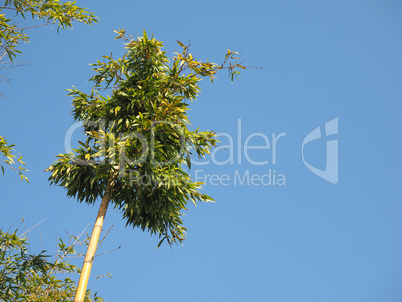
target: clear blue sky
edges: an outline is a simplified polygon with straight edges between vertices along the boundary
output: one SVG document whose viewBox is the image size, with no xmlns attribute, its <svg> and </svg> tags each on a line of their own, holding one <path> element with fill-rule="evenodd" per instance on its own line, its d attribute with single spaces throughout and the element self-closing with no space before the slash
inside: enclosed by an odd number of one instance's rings
<svg viewBox="0 0 402 302">
<path fill-rule="evenodd" d="M 64 90 L 73 85 L 82 90 L 91 89 L 87 80 L 92 73 L 88 65 L 113 51 L 115 58 L 123 53 L 121 43 L 114 40 L 113 29 L 125 28 L 130 35 L 141 35 L 144 29 L 163 42 L 168 55 L 179 49 L 176 40 L 192 44 L 192 53 L 202 59 L 219 63 L 228 48 L 241 52 L 246 64 L 264 69 L 248 69 L 233 85 L 223 72 L 214 84 L 204 81 L 199 99 L 192 106 L 191 119 L 194 126 L 219 131 L 223 147 L 233 141 L 231 146 L 216 150 L 208 165 L 193 165 L 192 175 L 208 179 L 203 191 L 215 198 L 219 203 L 190 206 L 185 219 L 188 237 L 183 246 L 163 246 L 156 251 L 158 239 L 136 229 L 125 228 L 119 212 L 110 207 L 104 229 L 114 226 L 99 251 L 106 252 L 122 245 L 121 249 L 95 258 L 93 275 L 111 273 L 113 278 L 90 279 L 89 286 L 108 301 L 193 301 L 352 302 L 402 301 L 402 212 L 401 183 L 402 20 L 402 2 L 394 0 L 376 1 L 221 1 L 78 1 L 79 5 L 89 7 L 102 20 L 95 26 L 76 25 L 72 31 L 57 32 L 49 26 L 30 31 L 31 43 L 23 46 L 25 66 L 10 71 L 11 84 L 2 84 L 1 90 L 9 98 L 0 100 L 0 133 L 16 146 L 28 164 L 30 184 L 21 183 L 10 170 L 1 179 L 0 227 L 7 229 L 17 220 L 24 217 L 28 228 L 45 219 L 30 235 L 33 252 L 41 249 L 40 232 L 44 248 L 54 254 L 57 236 L 65 236 L 65 231 L 77 235 L 90 223 L 90 232 L 98 209 L 67 198 L 60 187 L 49 187 L 45 170 L 64 149 L 64 138 L 73 121 L 71 114 L 71 101 Z M 328 152 L 328 168 L 324 176 L 333 179 L 333 184 L 310 171 L 301 158 L 304 140 L 304 162 L 325 171 Z M 323 138 L 310 141 L 306 136 L 318 127 Z M 338 125 L 327 126 L 330 136 L 326 137 L 325 122 L 338 121 Z M 281 136 L 274 153 L 272 135 Z M 286 181 L 273 186 L 273 175 Z M 271 170 L 271 185 L 266 176 Z M 257 145 L 262 149 L 246 149 Z M 225 163 L 232 155 L 234 161 Z"/>
</svg>

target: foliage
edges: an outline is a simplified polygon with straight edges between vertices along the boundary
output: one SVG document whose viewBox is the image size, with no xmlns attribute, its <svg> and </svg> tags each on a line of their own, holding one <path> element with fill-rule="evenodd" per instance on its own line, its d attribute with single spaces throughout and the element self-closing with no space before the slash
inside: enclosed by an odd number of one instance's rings
<svg viewBox="0 0 402 302">
<path fill-rule="evenodd" d="M 1 155 L 6 159 L 0 159 L 0 165 L 1 173 L 4 174 L 4 164 L 8 166 L 13 170 L 19 171 L 18 172 L 22 180 L 29 182 L 26 176 L 22 175 L 24 171 L 28 171 L 22 166 L 25 166 L 25 162 L 22 161 L 22 156 L 21 156 L 17 158 L 15 152 L 14 148 L 13 150 L 14 145 L 11 144 L 11 145 L 7 143 L 6 139 L 2 136 L 0 134 L 0 155 Z M 15 166 L 16 162 L 15 161 L 16 158 L 18 164 L 16 168 Z"/>
<path fill-rule="evenodd" d="M 32 27 L 20 27 L 16 24 L 2 12 L 8 10 L 13 14 L 14 18 L 20 14 L 24 20 L 28 14 L 34 19 L 40 19 L 45 22 L 37 26 L 52 24 L 56 24 L 58 29 L 72 28 L 72 22 L 75 21 L 83 22 L 87 24 L 91 24 L 97 21 L 97 17 L 83 8 L 76 6 L 74 2 L 61 2 L 57 0 L 5 0 L 3 5 L 0 9 L 0 50 L 2 54 L 2 57 L 7 54 L 11 62 L 20 51 L 16 47 L 22 42 L 28 42 L 29 38 L 25 32 L 26 29 Z"/>
<path fill-rule="evenodd" d="M 74 296 L 76 288 L 73 281 L 68 277 L 60 278 L 60 274 L 74 274 L 80 272 L 79 268 L 69 262 L 67 257 L 78 255 L 74 247 L 78 243 L 80 243 L 78 238 L 72 237 L 74 244 L 65 244 L 61 238 L 58 245 L 59 249 L 57 255 L 51 261 L 49 256 L 43 251 L 35 256 L 28 253 L 28 242 L 26 238 L 17 235 L 17 230 L 12 233 L 4 232 L 0 229 L 0 301 L 7 302 L 17 302 L 21 301 L 34 302 L 57 302 L 71 301 Z M 94 294 L 93 296 L 88 289 L 85 301 L 93 301 L 100 302 L 104 300 Z"/>
<path fill-rule="evenodd" d="M 25 31 L 29 28 L 52 24 L 57 25 L 57 30 L 61 29 L 72 28 L 72 22 L 75 21 L 91 24 L 98 21 L 97 17 L 83 8 L 76 6 L 74 2 L 61 2 L 58 0 L 5 0 L 0 8 L 0 70 L 5 70 L 11 67 L 17 54 L 22 53 L 18 49 L 18 45 L 23 42 L 29 42 L 29 38 Z M 8 144 L 3 136 L 0 136 L 0 155 L 3 155 L 6 159 L 0 161 L 12 167 L 15 156 L 13 152 L 14 145 Z M 16 24 L 15 20 L 19 15 L 25 20 L 27 15 L 34 19 L 40 19 L 44 22 L 38 25 L 21 27 Z M 22 173 L 25 169 L 21 167 L 25 164 L 21 161 L 22 157 L 17 160 L 21 165 L 17 168 L 22 180 L 29 180 Z M 7 81 L 7 78 L 0 74 L 0 82 Z M 4 166 L 0 165 L 1 170 L 4 175 Z M 13 15 L 9 18 L 5 12 Z"/>
<path fill-rule="evenodd" d="M 202 183 L 192 181 L 184 165 L 191 169 L 190 156 L 194 153 L 201 157 L 209 154 L 210 148 L 216 145 L 215 133 L 211 131 L 188 130 L 190 123 L 188 119 L 189 102 L 195 100 L 199 91 L 198 82 L 204 77 L 208 77 L 213 81 L 215 74 L 222 69 L 227 69 L 231 78 L 240 74 L 234 69 L 243 66 L 233 62 L 237 53 L 229 50 L 222 64 L 198 61 L 190 52 L 188 47 L 178 42 L 183 49 L 182 53 L 176 53 L 171 64 L 163 49 L 163 43 L 144 34 L 136 39 L 125 36 L 125 31 L 117 31 L 117 38 L 125 41 L 126 55 L 116 60 L 111 55 L 103 57 L 104 61 L 92 64 L 95 75 L 90 79 L 94 84 L 92 91 L 88 94 L 74 88 L 69 90 L 69 95 L 73 97 L 73 115 L 75 120 L 83 122 L 86 140 L 70 153 L 60 154 L 56 163 L 49 167 L 51 183 L 66 188 L 68 197 L 75 197 L 78 201 L 91 204 L 104 195 L 108 183 L 113 188 L 111 200 L 115 207 L 121 210 L 126 224 L 146 230 L 162 238 L 158 246 L 166 239 L 168 243 L 181 242 L 185 239 L 185 228 L 182 221 L 183 210 L 187 210 L 187 202 L 213 201 L 211 197 L 199 192 Z M 103 96 L 99 92 L 111 87 L 111 95 Z"/>
</svg>

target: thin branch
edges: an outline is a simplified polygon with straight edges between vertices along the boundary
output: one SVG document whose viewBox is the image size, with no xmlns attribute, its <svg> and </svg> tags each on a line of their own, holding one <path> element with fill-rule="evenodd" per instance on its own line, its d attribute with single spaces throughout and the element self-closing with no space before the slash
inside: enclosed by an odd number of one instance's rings
<svg viewBox="0 0 402 302">
<path fill-rule="evenodd" d="M 7 232 L 9 233 L 11 229 L 20 219 L 17 219 L 10 227 Z M 17 231 L 19 229 L 21 225 L 24 221 L 24 218 L 22 218 L 20 224 L 16 229 Z"/>
<path fill-rule="evenodd" d="M 246 68 L 259 69 L 266 69 L 264 67 L 260 67 L 250 66 L 243 66 Z"/>
<path fill-rule="evenodd" d="M 33 229 L 42 223 L 45 219 L 42 220 L 42 221 L 38 223 L 34 226 L 29 229 L 25 232 L 19 236 L 20 238 Z"/>
<path fill-rule="evenodd" d="M 0 7 L 0 9 L 6 9 L 13 10 L 17 10 L 17 9 L 12 7 L 8 7 L 2 6 L 4 7 Z"/>
<path fill-rule="evenodd" d="M 65 258 L 66 255 L 70 249 L 74 247 L 74 245 L 78 243 L 79 241 L 78 239 L 82 236 L 86 229 L 88 228 L 89 224 L 88 224 L 77 238 L 76 238 L 74 243 L 70 246 L 67 249 L 62 256 L 58 255 L 56 255 L 56 257 L 59 256 L 59 259 L 56 259 L 55 264 L 55 265 L 50 271 L 48 274 L 49 275 L 51 274 L 56 266 L 59 262 L 60 261 Z"/>
<path fill-rule="evenodd" d="M 54 22 L 50 22 L 49 20 L 49 22 L 37 25 L 36 25 L 31 26 L 27 27 L 18 28 L 14 29 L 19 31 L 33 28 L 44 26 L 52 24 L 54 24 Z"/>
<path fill-rule="evenodd" d="M 109 253 L 113 252 L 121 248 L 123 246 L 121 245 L 116 248 L 107 252 L 105 252 L 94 256 L 96 257 Z"/>
<path fill-rule="evenodd" d="M 26 65 L 31 65 L 31 64 L 23 62 L 0 62 L 0 64 L 5 64 L 3 65 L 10 64 L 9 66 L 0 66 L 0 70 L 5 71 L 3 70 L 8 70 L 14 68 L 20 67 Z M 0 75 L 2 77 L 5 79 L 6 79 L 6 77 L 2 75 Z"/>
<path fill-rule="evenodd" d="M 110 231 L 114 226 L 115 225 L 112 225 L 103 237 L 99 244 L 98 245 L 97 250 L 98 250 L 106 237 Z"/>
<path fill-rule="evenodd" d="M 7 52 L 5 50 L 0 56 L 0 61 L 6 56 Z"/>
<path fill-rule="evenodd" d="M 41 250 L 43 251 L 44 250 L 43 245 L 43 241 L 41 231 L 40 224 L 39 226 L 39 230 L 41 245 Z"/>
</svg>

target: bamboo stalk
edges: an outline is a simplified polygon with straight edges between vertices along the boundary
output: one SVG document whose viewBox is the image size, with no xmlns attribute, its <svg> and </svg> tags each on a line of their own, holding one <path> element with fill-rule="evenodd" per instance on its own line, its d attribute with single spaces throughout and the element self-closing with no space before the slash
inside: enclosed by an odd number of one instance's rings
<svg viewBox="0 0 402 302">
<path fill-rule="evenodd" d="M 112 196 L 112 181 L 109 180 L 106 187 L 105 193 L 102 199 L 101 205 L 100 205 L 96 220 L 91 236 L 89 244 L 87 250 L 79 280 L 75 297 L 74 302 L 84 302 L 86 290 L 94 258 L 96 252 L 99 239 L 107 209 Z"/>
</svg>

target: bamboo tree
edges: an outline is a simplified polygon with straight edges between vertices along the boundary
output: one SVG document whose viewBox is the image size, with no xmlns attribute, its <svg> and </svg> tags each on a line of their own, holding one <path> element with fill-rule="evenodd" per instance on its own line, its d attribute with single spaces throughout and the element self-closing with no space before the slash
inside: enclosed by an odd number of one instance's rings
<svg viewBox="0 0 402 302">
<path fill-rule="evenodd" d="M 189 122 L 187 114 L 189 103 L 195 100 L 199 91 L 198 82 L 204 77 L 209 77 L 213 81 L 215 74 L 222 69 L 227 69 L 232 80 L 240 73 L 234 69 L 245 67 L 235 62 L 237 53 L 229 50 L 221 65 L 208 62 L 204 63 L 194 58 L 188 47 L 178 42 L 183 51 L 175 54 L 171 63 L 168 59 L 161 42 L 145 34 L 135 39 L 121 31 L 116 31 L 118 40 L 123 38 L 127 52 L 122 58 L 116 60 L 110 55 L 92 65 L 95 75 L 90 79 L 95 85 L 90 93 L 85 93 L 75 88 L 69 90 L 69 95 L 73 97 L 73 115 L 75 120 L 83 123 L 85 142 L 79 142 L 80 146 L 72 152 L 58 155 L 58 160 L 47 169 L 52 173 L 48 180 L 67 189 L 67 196 L 76 198 L 80 202 L 94 204 L 98 198 L 102 200 L 84 263 L 75 301 L 82 301 L 84 295 L 104 218 L 109 202 L 121 211 L 126 224 L 160 236 L 158 248 L 165 239 L 169 244 L 183 242 L 186 230 L 182 222 L 182 211 L 187 209 L 188 202 L 194 203 L 214 200 L 210 197 L 199 192 L 202 183 L 192 181 L 185 167 L 191 168 L 191 154 L 197 154 L 200 158 L 210 153 L 210 148 L 216 145 L 215 133 L 211 131 L 188 130 Z M 99 93 L 108 88 L 112 89 L 110 95 L 103 96 Z"/>
</svg>

